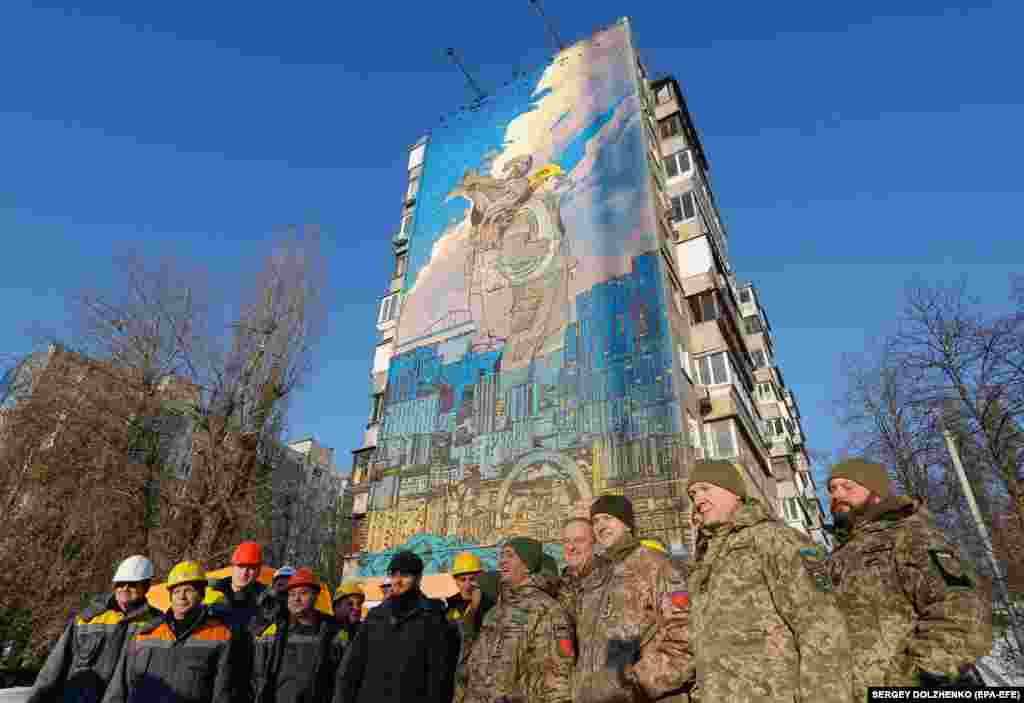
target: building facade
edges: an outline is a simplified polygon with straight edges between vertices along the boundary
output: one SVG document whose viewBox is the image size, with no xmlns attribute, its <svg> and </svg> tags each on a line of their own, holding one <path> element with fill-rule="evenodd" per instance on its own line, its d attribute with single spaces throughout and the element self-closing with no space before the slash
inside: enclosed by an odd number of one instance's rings
<svg viewBox="0 0 1024 703">
<path fill-rule="evenodd" d="M 470 548 L 493 565 L 497 543 L 514 533 L 535 536 L 559 560 L 561 522 L 603 492 L 618 492 L 632 498 L 641 535 L 660 538 L 681 555 L 692 541 L 684 483 L 689 465 L 702 456 L 728 457 L 744 463 L 752 492 L 781 514 L 780 485 L 766 420 L 754 395 L 758 384 L 737 286 L 725 252 L 726 236 L 707 180 L 704 154 L 674 80 L 650 81 L 636 53 L 629 21 L 625 19 L 558 53 L 550 63 L 446 118 L 443 124 L 412 146 L 399 226 L 392 238 L 395 265 L 383 295 L 377 322 L 379 338 L 371 372 L 370 415 L 362 446 L 354 450 L 350 490 L 353 538 L 345 572 L 365 577 L 380 576 L 395 549 L 413 548 L 426 558 L 428 573 L 446 571 L 455 553 Z"/>
<path fill-rule="evenodd" d="M 828 542 L 795 395 L 785 384 L 775 352 L 772 331 L 763 303 L 753 283 L 739 281 L 730 261 L 727 234 L 711 184 L 708 161 L 678 82 L 669 76 L 650 84 L 655 97 L 656 140 L 660 151 L 675 240 L 675 252 L 688 303 L 689 369 L 703 399 L 702 417 L 689 423 L 700 456 L 736 461 L 743 466 L 751 493 L 772 507 L 776 514 L 823 545 Z"/>
</svg>

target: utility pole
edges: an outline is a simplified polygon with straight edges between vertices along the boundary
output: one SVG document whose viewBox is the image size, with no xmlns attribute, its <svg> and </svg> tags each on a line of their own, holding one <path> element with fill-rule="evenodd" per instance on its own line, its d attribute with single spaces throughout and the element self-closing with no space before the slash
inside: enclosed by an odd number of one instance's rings
<svg viewBox="0 0 1024 703">
<path fill-rule="evenodd" d="M 1010 630 L 1015 641 L 1018 652 L 1024 652 L 1024 633 L 1021 629 L 1014 604 L 1009 594 L 1001 568 L 996 558 L 988 530 L 983 520 L 972 489 L 963 467 L 959 451 L 952 433 L 947 427 L 940 415 L 938 421 L 957 476 L 980 535 L 993 572 L 995 583 L 1001 599 L 1005 602 L 1010 620 Z"/>
</svg>

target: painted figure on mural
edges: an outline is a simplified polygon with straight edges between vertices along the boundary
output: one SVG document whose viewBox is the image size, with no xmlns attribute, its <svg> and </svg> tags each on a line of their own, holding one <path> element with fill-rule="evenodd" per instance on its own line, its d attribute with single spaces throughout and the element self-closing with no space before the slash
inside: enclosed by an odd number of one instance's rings
<svg viewBox="0 0 1024 703">
<path fill-rule="evenodd" d="M 540 355 L 565 325 L 568 300 L 568 267 L 567 244 L 559 212 L 558 195 L 542 188 L 550 178 L 562 175 L 560 167 L 551 164 L 531 174 L 533 158 L 526 155 L 512 158 L 500 168 L 500 178 L 468 170 L 458 186 L 448 195 L 448 200 L 459 197 L 469 200 L 472 204 L 466 225 L 470 228 L 470 248 L 465 267 L 469 307 L 476 323 L 475 347 L 482 349 L 502 348 L 502 368 L 523 367 Z"/>
</svg>

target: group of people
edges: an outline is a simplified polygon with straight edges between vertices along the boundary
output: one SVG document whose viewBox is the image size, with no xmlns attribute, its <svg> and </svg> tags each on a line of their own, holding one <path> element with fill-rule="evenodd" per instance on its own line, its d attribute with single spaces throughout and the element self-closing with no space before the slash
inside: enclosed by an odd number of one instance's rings
<svg viewBox="0 0 1024 703">
<path fill-rule="evenodd" d="M 30 703 L 57 701 L 204 703 L 491 703 L 802 702 L 843 703 L 868 700 L 868 686 L 971 686 L 974 661 L 992 648 L 991 603 L 978 589 L 977 579 L 919 502 L 893 494 L 885 466 L 854 458 L 833 467 L 829 485 L 837 545 L 831 555 L 748 496 L 740 466 L 722 461 L 697 462 L 687 478 L 697 545 L 688 566 L 679 569 L 661 542 L 638 539 L 631 501 L 621 495 L 603 495 L 592 503 L 589 516 L 569 519 L 562 530 L 566 567 L 560 571 L 538 540 L 515 536 L 501 544 L 497 572 L 486 572 L 478 556 L 468 552 L 456 556 L 451 573 L 459 592 L 445 602 L 427 597 L 421 588 L 424 562 L 413 552 L 399 552 L 390 560 L 384 601 L 360 619 L 365 596 L 358 583 L 343 583 L 334 594 L 333 615 L 315 608 L 321 586 L 309 569 L 280 568 L 268 590 L 256 581 L 262 560 L 258 543 L 242 543 L 234 553 L 231 577 L 208 583 L 198 562 L 178 563 L 167 578 L 171 608 L 161 613 L 145 601 L 153 566 L 143 557 L 130 557 L 115 572 L 113 594 L 95 601 L 68 625 L 37 680 Z"/>
</svg>

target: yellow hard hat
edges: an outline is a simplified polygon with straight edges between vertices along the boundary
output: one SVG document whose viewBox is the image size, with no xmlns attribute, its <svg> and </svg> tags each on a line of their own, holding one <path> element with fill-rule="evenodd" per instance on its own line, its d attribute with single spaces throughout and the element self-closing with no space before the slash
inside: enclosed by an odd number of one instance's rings
<svg viewBox="0 0 1024 703">
<path fill-rule="evenodd" d="M 653 539 L 645 539 L 641 540 L 641 544 L 646 547 L 663 553 L 668 555 L 669 551 L 665 545 L 661 541 Z"/>
<path fill-rule="evenodd" d="M 166 586 L 168 590 L 182 583 L 188 583 L 201 582 L 205 587 L 206 581 L 205 573 L 201 565 L 198 561 L 183 561 L 173 567 L 168 576 Z"/>
<path fill-rule="evenodd" d="M 341 584 L 335 591 L 333 599 L 335 601 L 347 596 L 355 595 L 365 599 L 365 594 L 360 583 L 353 581 L 349 581 Z"/>
<path fill-rule="evenodd" d="M 452 572 L 452 576 L 458 576 L 463 574 L 479 572 L 483 570 L 482 563 L 479 557 L 470 552 L 462 552 L 456 556 L 453 562 Z"/>
</svg>

